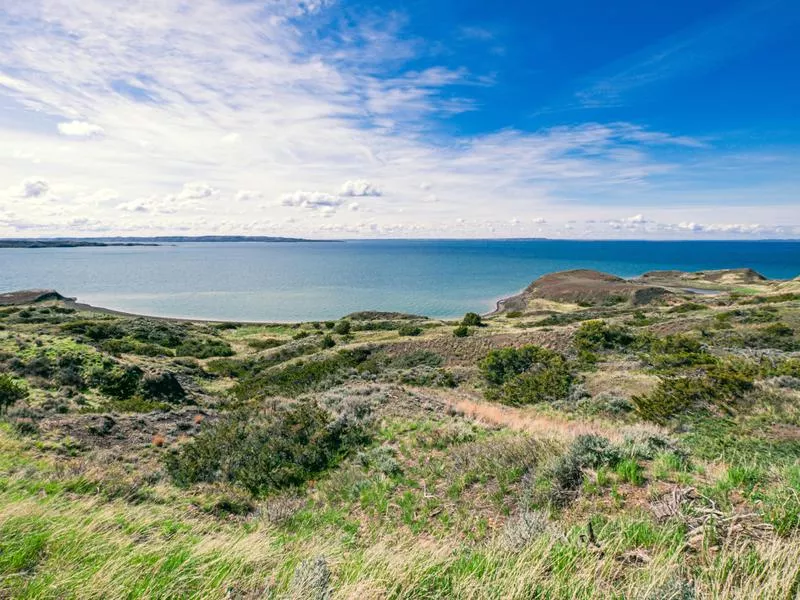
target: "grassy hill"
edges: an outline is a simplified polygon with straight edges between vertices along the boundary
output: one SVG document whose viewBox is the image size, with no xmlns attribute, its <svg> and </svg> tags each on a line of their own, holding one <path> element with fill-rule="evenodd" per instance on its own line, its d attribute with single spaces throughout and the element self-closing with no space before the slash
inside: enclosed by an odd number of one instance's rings
<svg viewBox="0 0 800 600">
<path fill-rule="evenodd" d="M 668 294 L 608 298 L 587 293 L 575 298 L 532 296 L 487 319 L 469 314 L 462 324 L 393 313 L 362 313 L 334 322 L 287 324 L 190 323 L 104 314 L 55 298 L 0 309 L 0 598 L 399 598 L 618 598 L 800 598 L 800 295 L 776 282 L 747 283 L 714 275 L 714 295 L 683 293 L 671 272 Z"/>
</svg>

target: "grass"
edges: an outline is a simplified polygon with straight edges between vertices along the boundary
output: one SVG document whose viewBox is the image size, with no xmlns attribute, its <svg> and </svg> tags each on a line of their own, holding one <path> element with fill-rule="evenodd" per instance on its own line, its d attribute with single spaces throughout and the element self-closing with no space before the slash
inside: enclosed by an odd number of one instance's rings
<svg viewBox="0 0 800 600">
<path fill-rule="evenodd" d="M 800 364 L 787 353 L 800 323 L 794 299 L 730 298 L 723 295 L 668 307 L 600 307 L 552 318 L 549 327 L 521 329 L 507 316 L 470 321 L 468 338 L 454 340 L 452 323 L 433 323 L 376 313 L 373 319 L 290 325 L 161 325 L 75 313 L 4 311 L 0 364 L 30 391 L 0 423 L 0 598 L 390 598 L 394 599 L 597 598 L 796 598 L 800 592 L 800 399 L 793 378 L 800 376 Z M 126 393 L 126 382 L 163 370 L 175 375 L 195 405 L 171 406 Z M 173 482 L 169 458 L 195 453 L 203 475 Z M 231 348 L 232 356 L 185 359 L 172 356 L 189 339 L 202 357 L 206 340 Z M 103 381 L 77 391 L 61 373 L 78 355 L 82 375 L 100 371 Z M 117 429 L 97 433 L 99 415 L 88 412 L 112 408 Z M 737 345 L 757 335 L 759 345 L 779 344 L 762 354 L 745 353 Z M 141 344 L 114 357 L 107 341 Z M 304 406 L 316 408 L 302 419 L 278 418 Z M 676 510 L 664 516 L 661 508 L 685 492 Z M 499 404 L 491 391 L 507 393 L 508 404 Z M 168 354 L 146 352 L 145 344 L 168 349 Z M 35 424 L 22 435 L 19 419 Z M 369 435 L 347 436 L 354 427 Z"/>
</svg>

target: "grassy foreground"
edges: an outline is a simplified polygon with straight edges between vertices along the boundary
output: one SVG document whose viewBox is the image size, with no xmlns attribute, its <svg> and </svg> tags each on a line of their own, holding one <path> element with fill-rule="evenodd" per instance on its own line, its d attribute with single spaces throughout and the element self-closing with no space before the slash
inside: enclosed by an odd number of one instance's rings
<svg viewBox="0 0 800 600">
<path fill-rule="evenodd" d="M 542 301 L 488 319 L 469 314 L 461 324 L 395 314 L 361 313 L 336 322 L 289 325 L 194 324 L 103 315 L 54 301 L 0 310 L 0 598 L 475 598 L 656 598 L 800 598 L 800 294 L 766 284 L 754 290 L 729 285 L 712 296 L 677 296 L 644 307 L 617 301 L 586 306 Z"/>
</svg>

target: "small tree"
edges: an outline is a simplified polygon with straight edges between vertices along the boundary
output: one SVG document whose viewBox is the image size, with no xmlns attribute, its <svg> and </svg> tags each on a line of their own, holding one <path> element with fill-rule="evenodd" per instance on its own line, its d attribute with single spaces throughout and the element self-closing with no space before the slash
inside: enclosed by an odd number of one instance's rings
<svg viewBox="0 0 800 600">
<path fill-rule="evenodd" d="M 7 374 L 0 374 L 0 413 L 4 413 L 8 407 L 12 406 L 18 401 L 27 397 L 28 393 L 26 386 L 23 383 L 16 380 Z"/>
<path fill-rule="evenodd" d="M 459 325 L 454 329 L 453 333 L 455 337 L 467 337 L 469 334 L 469 329 L 467 326 L 463 325 Z"/>
<path fill-rule="evenodd" d="M 462 321 L 462 325 L 466 326 L 470 326 L 477 327 L 482 326 L 482 320 L 480 315 L 476 313 L 472 312 L 467 312 Z"/>
</svg>

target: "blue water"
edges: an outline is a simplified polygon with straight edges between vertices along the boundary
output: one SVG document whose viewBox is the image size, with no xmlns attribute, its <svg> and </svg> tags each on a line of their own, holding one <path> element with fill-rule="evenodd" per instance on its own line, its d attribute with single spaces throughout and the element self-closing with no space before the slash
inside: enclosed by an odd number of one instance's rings
<svg viewBox="0 0 800 600">
<path fill-rule="evenodd" d="M 800 274 L 800 242 L 762 242 L 516 241 L 396 241 L 352 241 L 336 243 L 192 243 L 157 247 L 45 249 L 0 249 L 0 292 L 28 288 L 52 288 L 87 303 L 140 314 L 230 320 L 269 321 L 314 320 L 335 318 L 357 310 L 391 310 L 449 318 L 470 311 L 490 311 L 498 298 L 514 294 L 545 273 L 566 269 L 592 268 L 628 277 L 656 269 L 692 270 L 749 267 L 773 278 L 792 278 Z"/>
</svg>

